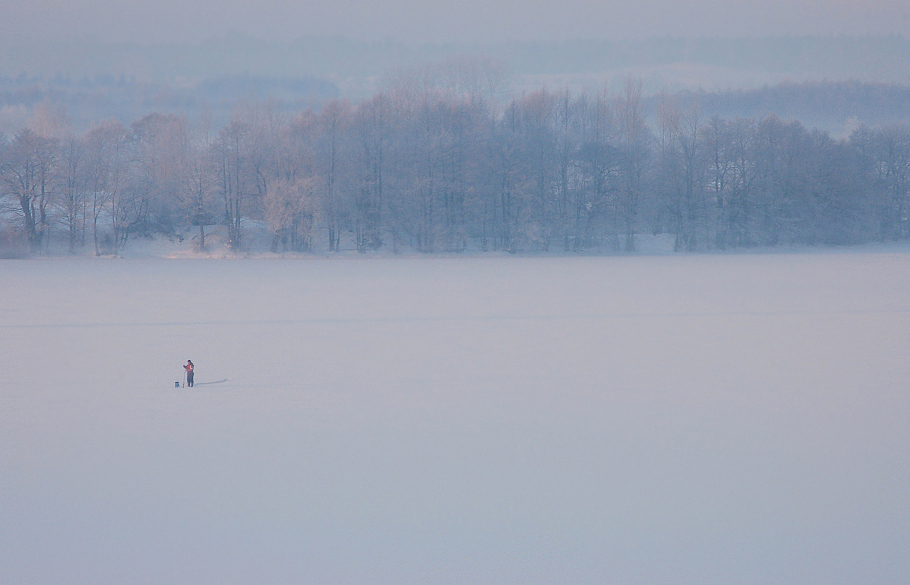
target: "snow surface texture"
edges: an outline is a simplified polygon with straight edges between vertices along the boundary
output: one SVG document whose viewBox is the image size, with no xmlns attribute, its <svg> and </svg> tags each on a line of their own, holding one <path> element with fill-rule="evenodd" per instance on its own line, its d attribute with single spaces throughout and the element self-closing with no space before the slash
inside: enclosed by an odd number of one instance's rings
<svg viewBox="0 0 910 585">
<path fill-rule="evenodd" d="M 364 583 L 393 584 L 679 583 L 898 584 L 910 576 L 910 353 L 910 253 L 825 253 L 664 257 L 199 260 L 125 259 L 1 261 L 0 277 L 0 584 L 134 584 Z M 187 359 L 195 361 L 198 387 L 174 389 Z"/>
</svg>

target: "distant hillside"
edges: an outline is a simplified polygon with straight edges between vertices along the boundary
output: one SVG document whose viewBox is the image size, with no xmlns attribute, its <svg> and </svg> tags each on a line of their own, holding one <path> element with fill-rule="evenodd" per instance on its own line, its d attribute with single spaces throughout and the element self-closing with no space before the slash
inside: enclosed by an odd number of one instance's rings
<svg viewBox="0 0 910 585">
<path fill-rule="evenodd" d="M 850 81 L 844 82 L 786 83 L 754 89 L 716 92 L 694 91 L 684 91 L 678 94 L 681 104 L 690 108 L 695 104 L 703 117 L 717 115 L 723 118 L 762 118 L 773 115 L 786 120 L 798 120 L 808 127 L 821 129 L 835 136 L 843 136 L 859 124 L 878 126 L 900 122 L 910 123 L 910 86 L 891 84 L 872 84 Z M 657 98 L 651 98 L 651 105 L 656 104 Z"/>
<path fill-rule="evenodd" d="M 84 131 L 94 122 L 113 118 L 127 124 L 151 112 L 183 114 L 193 118 L 204 112 L 216 126 L 223 125 L 235 107 L 244 101 L 258 101 L 273 100 L 280 110 L 291 113 L 311 107 L 318 107 L 325 101 L 340 95 L 338 87 L 325 79 L 312 77 L 280 78 L 244 75 L 220 77 L 206 80 L 163 82 L 137 82 L 134 77 L 103 75 L 75 80 L 59 75 L 49 79 L 37 77 L 0 78 L 0 132 L 11 133 L 25 126 L 35 106 L 47 101 L 62 111 L 77 131 Z"/>
<path fill-rule="evenodd" d="M 236 34 L 194 45 L 103 44 L 95 42 L 3 46 L 0 50 L 0 76 L 15 77 L 21 75 L 52 77 L 58 74 L 74 79 L 106 75 L 134 77 L 139 82 L 170 82 L 244 75 L 281 78 L 324 77 L 338 85 L 344 93 L 355 97 L 372 92 L 371 81 L 391 69 L 463 54 L 484 55 L 501 61 L 511 68 L 519 82 L 527 78 L 532 87 L 545 77 L 582 84 L 602 83 L 603 79 L 632 72 L 650 81 L 648 89 L 656 91 L 665 85 L 676 88 L 730 89 L 749 88 L 786 81 L 856 80 L 871 83 L 907 83 L 910 78 L 910 40 L 895 36 L 855 37 L 775 37 L 752 39 L 701 38 L 659 38 L 637 41 L 510 42 L 497 44 L 432 44 L 410 45 L 393 42 L 361 42 L 340 38 L 304 38 L 294 42 L 264 41 Z"/>
<path fill-rule="evenodd" d="M 339 95 L 355 101 L 373 94 L 391 71 L 481 56 L 507 73 L 500 97 L 505 100 L 545 87 L 552 91 L 616 92 L 630 75 L 641 80 L 646 95 L 656 96 L 663 91 L 675 93 L 684 106 L 697 103 L 704 116 L 760 118 L 772 114 L 841 135 L 858 123 L 877 125 L 910 119 L 910 41 L 900 37 L 788 37 L 753 39 L 697 39 L 665 38 L 635 41 L 514 42 L 488 45 L 428 44 L 410 46 L 392 42 L 357 42 L 340 38 L 305 38 L 291 43 L 269 42 L 235 35 L 194 45 L 105 44 L 85 42 L 0 48 L 0 132 L 11 133 L 25 125 L 35 105 L 46 101 L 62 107 L 77 130 L 95 121 L 113 117 L 126 123 L 152 111 L 193 115 L 204 111 L 220 126 L 240 101 L 271 99 L 287 113 L 320 104 Z"/>
</svg>

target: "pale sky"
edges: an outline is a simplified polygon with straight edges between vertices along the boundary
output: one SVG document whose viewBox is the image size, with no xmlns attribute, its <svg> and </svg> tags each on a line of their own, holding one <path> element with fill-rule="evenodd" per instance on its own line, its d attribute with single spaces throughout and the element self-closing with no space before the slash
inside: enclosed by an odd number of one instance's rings
<svg viewBox="0 0 910 585">
<path fill-rule="evenodd" d="M 462 42 L 513 40 L 626 39 L 660 36 L 707 37 L 732 37 L 778 35 L 897 34 L 910 37 L 910 0 L 749 0 L 734 2 L 719 0 L 489 0 L 390 0 L 383 2 L 367 0 L 220 0 L 0 0 L 0 45 L 26 37 L 35 40 L 76 37 L 105 41 L 135 40 L 144 43 L 202 41 L 234 31 L 269 40 L 290 40 L 303 36 L 342 36 L 359 40 Z"/>
</svg>

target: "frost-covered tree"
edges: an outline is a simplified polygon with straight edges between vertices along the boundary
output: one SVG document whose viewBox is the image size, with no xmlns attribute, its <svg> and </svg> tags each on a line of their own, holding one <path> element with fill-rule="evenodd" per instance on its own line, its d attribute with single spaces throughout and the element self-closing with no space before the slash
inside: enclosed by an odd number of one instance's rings
<svg viewBox="0 0 910 585">
<path fill-rule="evenodd" d="M 85 147 L 86 186 L 91 200 L 91 218 L 94 249 L 96 255 L 115 251 L 119 235 L 117 219 L 121 213 L 124 184 L 127 180 L 128 164 L 128 131 L 119 122 L 109 121 L 97 125 L 88 131 L 84 137 Z M 113 231 L 106 236 L 100 232 L 102 221 L 105 217 L 109 218 Z"/>
<path fill-rule="evenodd" d="M 57 187 L 59 156 L 59 143 L 54 139 L 40 136 L 31 129 L 27 128 L 17 133 L 8 149 L 4 163 L 3 179 L 6 190 L 16 201 L 18 214 L 22 217 L 24 231 L 30 248 L 33 252 L 40 251 L 50 228 L 48 213 L 51 201 Z"/>
<path fill-rule="evenodd" d="M 254 182 L 251 176 L 248 151 L 249 143 L 249 127 L 243 120 L 235 117 L 226 127 L 221 130 L 212 146 L 212 155 L 215 174 L 215 189 L 220 194 L 223 204 L 223 221 L 228 231 L 228 245 L 235 250 L 240 248 L 242 239 L 242 221 L 246 212 L 246 203 Z"/>
<path fill-rule="evenodd" d="M 896 124 L 884 127 L 874 133 L 873 144 L 873 164 L 880 187 L 879 210 L 883 236 L 890 239 L 900 239 L 910 237 L 910 222 L 907 218 L 910 213 L 910 124 Z"/>
<path fill-rule="evenodd" d="M 59 206 L 63 216 L 67 236 L 68 252 L 75 253 L 77 244 L 81 241 L 84 246 L 84 239 L 86 220 L 86 182 L 85 161 L 85 147 L 83 141 L 76 136 L 70 135 L 62 142 L 60 152 L 60 191 Z"/>
<path fill-rule="evenodd" d="M 275 249 L 339 249 L 348 236 L 360 252 L 405 246 L 426 253 L 466 251 L 474 242 L 483 250 L 534 251 L 635 250 L 637 237 L 644 232 L 672 234 L 680 251 L 765 245 L 839 243 L 910 237 L 910 132 L 905 125 L 858 129 L 846 141 L 780 118 L 700 118 L 693 95 L 665 93 L 658 101 L 644 97 L 641 81 L 629 77 L 618 92 L 531 92 L 504 102 L 502 76 L 488 62 L 454 59 L 424 67 L 394 72 L 377 93 L 355 104 L 339 98 L 291 115 L 275 101 L 240 103 L 225 126 L 213 129 L 204 121 L 196 132 L 182 115 L 153 113 L 126 127 L 115 121 L 97 123 L 81 137 L 63 133 L 65 118 L 46 103 L 31 120 L 32 127 L 14 136 L 0 159 L 6 217 L 15 216 L 33 251 L 48 245 L 51 227 L 60 225 L 71 249 L 92 230 L 96 253 L 114 252 L 133 234 L 166 233 L 198 227 L 198 248 L 205 247 L 207 225 L 219 224 L 233 250 L 242 248 L 244 225 L 267 225 L 273 232 Z"/>
<path fill-rule="evenodd" d="M 391 113 L 387 97 L 381 92 L 371 99 L 363 102 L 357 109 L 353 122 L 354 144 L 355 153 L 354 163 L 356 170 L 354 201 L 354 221 L 355 241 L 358 251 L 362 252 L 379 249 L 382 244 L 384 193 L 388 179 L 387 174 L 390 122 Z"/>
<path fill-rule="evenodd" d="M 317 194 L 319 187 L 316 177 L 297 177 L 292 179 L 278 179 L 270 182 L 264 203 L 266 220 L 273 233 L 272 252 L 291 250 L 298 252 L 311 250 L 315 234 L 319 208 Z"/>
<path fill-rule="evenodd" d="M 350 191 L 349 129 L 351 124 L 352 110 L 350 103 L 344 100 L 334 100 L 325 105 L 319 119 L 319 130 L 316 149 L 317 165 L 317 172 L 321 178 L 321 195 L 322 205 L 321 214 L 326 226 L 330 253 L 339 251 L 342 232 L 348 217 L 348 198 Z"/>
<path fill-rule="evenodd" d="M 620 192 L 619 206 L 624 232 L 624 247 L 626 251 L 634 251 L 635 244 L 636 223 L 639 217 L 639 205 L 645 188 L 646 174 L 651 151 L 650 146 L 651 134 L 646 124 L 641 79 L 630 78 L 626 79 L 623 89 L 617 101 L 616 109 L 619 132 L 620 172 L 622 179 L 622 188 Z"/>
</svg>

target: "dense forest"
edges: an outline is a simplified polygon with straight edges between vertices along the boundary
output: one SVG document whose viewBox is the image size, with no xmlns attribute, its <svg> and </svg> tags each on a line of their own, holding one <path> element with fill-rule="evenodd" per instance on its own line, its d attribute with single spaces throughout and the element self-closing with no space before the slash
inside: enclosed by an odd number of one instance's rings
<svg viewBox="0 0 910 585">
<path fill-rule="evenodd" d="M 500 105 L 493 98 L 496 79 L 473 78 L 471 83 L 432 86 L 413 73 L 404 74 L 367 99 L 354 103 L 339 98 L 292 114 L 267 101 L 240 104 L 225 125 L 172 113 L 152 113 L 130 124 L 101 120 L 84 132 L 74 132 L 50 102 L 37 108 L 27 127 L 0 141 L 0 230 L 8 248 L 19 242 L 34 254 L 48 251 L 52 241 L 64 241 L 69 252 L 114 253 L 134 237 L 191 235 L 201 250 L 213 226 L 219 225 L 232 249 L 243 249 L 251 225 L 270 230 L 273 251 L 336 251 L 353 241 L 358 251 L 410 249 L 428 253 L 501 250 L 513 252 L 635 251 L 637 234 L 673 234 L 677 251 L 689 251 L 792 244 L 847 244 L 909 237 L 910 125 L 858 126 L 842 139 L 775 116 L 731 119 L 700 114 L 698 101 L 679 93 L 645 99 L 640 81 L 629 77 L 619 92 L 577 93 L 542 89 Z"/>
</svg>

